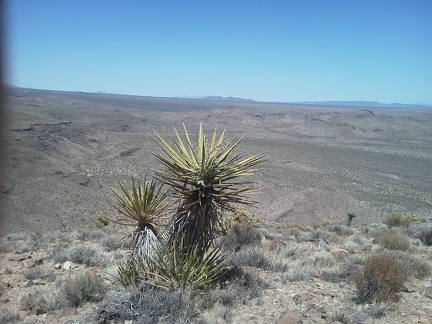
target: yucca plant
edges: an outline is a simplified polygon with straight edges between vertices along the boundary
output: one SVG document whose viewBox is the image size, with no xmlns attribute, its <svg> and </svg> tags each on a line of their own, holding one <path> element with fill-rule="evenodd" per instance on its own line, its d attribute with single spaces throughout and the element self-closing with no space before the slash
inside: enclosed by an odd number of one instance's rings
<svg viewBox="0 0 432 324">
<path fill-rule="evenodd" d="M 225 260 L 226 255 L 222 254 L 219 247 L 214 248 L 203 255 L 197 245 L 187 247 L 183 236 L 177 241 L 175 241 L 173 245 L 161 244 L 161 248 L 156 248 L 152 258 L 145 258 L 131 257 L 122 262 L 119 266 L 117 274 L 113 276 L 115 284 L 126 287 L 131 286 L 137 286 L 143 282 L 149 285 L 169 290 L 174 290 L 178 289 L 196 291 L 203 289 L 209 285 L 222 277 L 225 272 L 226 266 Z"/>
<path fill-rule="evenodd" d="M 230 210 L 235 203 L 241 203 L 248 204 L 253 202 L 246 198 L 245 194 L 253 191 L 248 182 L 238 180 L 239 177 L 250 175 L 256 170 L 251 168 L 264 161 L 263 157 L 259 154 L 246 157 L 237 153 L 239 143 L 243 138 L 235 140 L 226 140 L 224 131 L 217 137 L 216 129 L 208 139 L 204 134 L 201 123 L 196 138 L 196 142 L 192 142 L 185 125 L 183 138 L 176 129 L 174 129 L 176 137 L 172 145 L 156 133 L 155 141 L 165 154 L 153 153 L 158 160 L 165 168 L 156 172 L 167 184 L 172 186 L 179 199 L 177 208 L 172 221 L 172 230 L 170 236 L 171 242 L 176 241 L 183 235 L 186 242 L 185 246 L 192 245 L 198 245 L 202 251 L 206 251 L 210 246 L 215 236 L 222 212 Z"/>
<path fill-rule="evenodd" d="M 163 184 L 157 185 L 155 180 L 148 181 L 144 180 L 143 186 L 139 181 L 135 182 L 132 178 L 132 188 L 130 189 L 119 182 L 121 193 L 119 193 L 112 188 L 111 189 L 115 196 L 112 205 L 120 214 L 121 218 L 117 220 L 110 219 L 111 221 L 121 225 L 137 227 L 131 235 L 132 237 L 131 244 L 133 256 L 138 256 L 142 258 L 151 257 L 154 251 L 154 247 L 160 245 L 160 241 L 164 235 L 161 223 L 164 219 L 165 215 L 168 210 L 167 198 L 168 196 L 167 192 L 162 190 Z"/>
<path fill-rule="evenodd" d="M 198 245 L 189 245 L 185 240 L 184 236 L 181 236 L 178 241 L 174 241 L 172 245 L 162 244 L 162 249 L 155 251 L 156 257 L 149 265 L 149 270 L 146 274 L 147 283 L 165 289 L 199 290 L 218 280 L 224 274 L 226 265 L 225 260 L 226 256 L 222 254 L 219 247 L 210 250 L 203 254 Z"/>
</svg>

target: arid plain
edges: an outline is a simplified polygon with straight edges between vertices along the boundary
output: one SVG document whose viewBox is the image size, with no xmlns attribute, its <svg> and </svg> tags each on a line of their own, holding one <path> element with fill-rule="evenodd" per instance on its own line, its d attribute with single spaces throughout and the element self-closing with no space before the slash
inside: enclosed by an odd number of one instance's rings
<svg viewBox="0 0 432 324">
<path fill-rule="evenodd" d="M 109 203 L 112 196 L 110 187 L 118 188 L 118 181 L 130 183 L 131 176 L 138 179 L 152 176 L 158 166 L 151 152 L 160 152 L 152 137 L 155 132 L 168 139 L 174 136 L 173 126 L 182 131 L 183 124 L 193 133 L 201 121 L 205 130 L 209 135 L 216 127 L 219 132 L 225 130 L 229 138 L 244 136 L 239 153 L 263 153 L 267 159 L 250 179 L 257 190 L 251 197 L 259 203 L 254 207 L 247 207 L 268 228 L 287 221 L 308 224 L 330 221 L 345 221 L 347 212 L 357 214 L 356 223 L 365 224 L 382 220 L 385 215 L 395 212 L 414 215 L 425 220 L 432 219 L 432 109 L 392 109 L 269 103 L 234 100 L 162 98 L 48 91 L 14 88 L 9 90 L 7 98 L 6 163 L 1 175 L 0 200 L 6 211 L 1 220 L 2 233 L 56 230 L 70 231 L 90 226 L 98 216 L 117 217 Z"/>
</svg>

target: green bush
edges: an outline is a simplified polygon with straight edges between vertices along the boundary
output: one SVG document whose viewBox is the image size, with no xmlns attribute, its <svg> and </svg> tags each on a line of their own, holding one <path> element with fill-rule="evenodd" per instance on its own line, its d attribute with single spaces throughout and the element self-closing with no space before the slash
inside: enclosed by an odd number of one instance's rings
<svg viewBox="0 0 432 324">
<path fill-rule="evenodd" d="M 385 217 L 384 223 L 390 227 L 398 227 L 407 226 L 411 224 L 418 223 L 420 223 L 419 219 L 415 216 L 409 215 L 403 215 L 400 213 L 394 213 Z"/>
<path fill-rule="evenodd" d="M 370 256 L 365 262 L 363 271 L 353 277 L 357 291 L 356 299 L 358 303 L 386 302 L 396 300 L 396 294 L 401 291 L 408 276 L 397 256 L 397 254 L 387 253 L 381 253 Z"/>
</svg>

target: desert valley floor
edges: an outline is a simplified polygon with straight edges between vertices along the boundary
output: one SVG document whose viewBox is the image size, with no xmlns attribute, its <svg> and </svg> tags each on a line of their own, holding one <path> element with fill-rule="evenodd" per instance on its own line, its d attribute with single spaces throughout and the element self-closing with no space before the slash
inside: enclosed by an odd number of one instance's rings
<svg viewBox="0 0 432 324">
<path fill-rule="evenodd" d="M 174 127 L 182 132 L 183 124 L 193 133 L 201 123 L 208 134 L 225 130 L 229 138 L 245 136 L 240 146 L 240 154 L 263 153 L 267 159 L 250 179 L 257 191 L 251 197 L 259 203 L 254 207 L 246 207 L 268 227 L 287 222 L 294 222 L 307 225 L 315 222 L 344 221 L 348 212 L 356 214 L 355 222 L 362 224 L 382 220 L 385 215 L 395 212 L 415 215 L 422 219 L 432 219 L 432 109 L 394 109 L 264 103 L 250 101 L 162 98 L 48 91 L 14 88 L 9 90 L 7 98 L 6 163 L 1 175 L 0 200 L 6 211 L 1 220 L 1 230 L 5 232 L 42 232 L 48 230 L 72 230 L 91 225 L 98 216 L 117 217 L 109 202 L 112 196 L 110 187 L 118 188 L 118 181 L 129 183 L 132 177 L 139 179 L 150 178 L 159 167 L 152 153 L 160 150 L 152 138 L 155 132 L 167 139 L 174 138 Z"/>
</svg>

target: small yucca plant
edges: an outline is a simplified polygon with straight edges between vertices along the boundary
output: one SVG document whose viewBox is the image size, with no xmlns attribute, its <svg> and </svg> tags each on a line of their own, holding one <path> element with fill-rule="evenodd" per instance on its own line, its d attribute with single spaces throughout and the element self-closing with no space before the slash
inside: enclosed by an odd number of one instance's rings
<svg viewBox="0 0 432 324">
<path fill-rule="evenodd" d="M 171 290 L 179 289 L 184 290 L 197 291 L 203 289 L 223 276 L 225 272 L 225 255 L 221 253 L 219 246 L 203 255 L 197 245 L 193 246 L 186 246 L 183 236 L 179 241 L 175 241 L 172 246 L 162 243 L 160 248 L 156 248 L 152 258 L 144 258 L 130 257 L 119 265 L 117 274 L 114 277 L 113 283 L 126 287 L 131 286 L 137 286 L 142 283 L 164 289 Z"/>
<path fill-rule="evenodd" d="M 252 191 L 247 182 L 236 179 L 240 177 L 250 175 L 255 171 L 251 168 L 265 160 L 261 155 L 244 156 L 237 153 L 238 146 L 243 137 L 237 140 L 226 140 L 224 131 L 218 137 L 215 131 L 208 139 L 204 134 L 201 123 L 195 142 L 192 141 L 187 130 L 184 125 L 184 138 L 174 129 L 176 137 L 172 145 L 157 134 L 154 139 L 165 154 L 154 154 L 165 168 L 156 172 L 168 184 L 170 184 L 180 200 L 172 222 L 171 243 L 183 235 L 187 245 L 199 245 L 202 251 L 206 251 L 210 246 L 215 236 L 220 220 L 223 211 L 231 210 L 232 203 L 252 203 L 243 195 Z"/>
<path fill-rule="evenodd" d="M 158 246 L 164 235 L 161 225 L 161 221 L 165 218 L 165 214 L 168 210 L 167 199 L 167 192 L 162 190 L 163 184 L 158 186 L 154 180 L 146 181 L 141 185 L 139 181 L 135 182 L 132 178 L 132 188 L 130 189 L 125 185 L 119 183 L 122 194 L 117 192 L 111 188 L 115 196 L 112 205 L 121 215 L 121 219 L 111 221 L 121 225 L 132 226 L 136 227 L 135 231 L 131 234 L 132 238 L 131 244 L 132 248 L 132 255 L 143 258 L 152 256 L 154 249 L 153 247 Z"/>
</svg>

